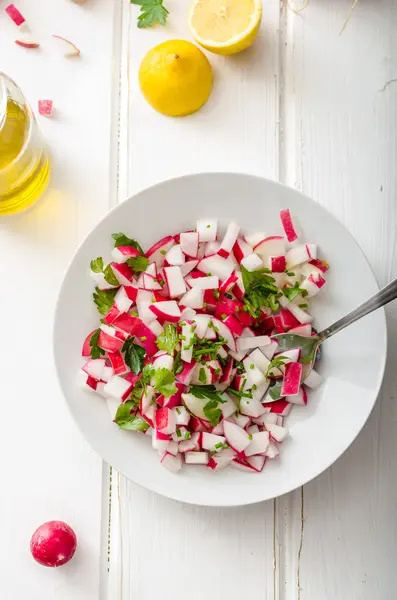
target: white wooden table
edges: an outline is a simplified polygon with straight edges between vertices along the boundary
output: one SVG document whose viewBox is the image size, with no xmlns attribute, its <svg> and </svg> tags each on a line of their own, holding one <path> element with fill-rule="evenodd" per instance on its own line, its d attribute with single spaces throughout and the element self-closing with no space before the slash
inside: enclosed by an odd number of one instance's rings
<svg viewBox="0 0 397 600">
<path fill-rule="evenodd" d="M 0 68 L 17 80 L 35 107 L 38 98 L 54 98 L 58 116 L 39 122 L 53 153 L 54 174 L 50 191 L 34 211 L 0 223 L 1 331 L 0 360 L 2 488 L 0 498 L 0 557 L 1 597 L 7 600 L 117 600 L 187 597 L 191 600 L 239 600 L 248 596 L 270 600 L 395 600 L 397 532 L 397 341 L 397 306 L 388 309 L 389 359 L 383 391 L 364 431 L 340 461 L 314 481 L 284 498 L 247 508 L 222 510 L 185 506 L 142 490 L 105 465 L 80 436 L 62 401 L 52 362 L 51 333 L 55 299 L 64 268 L 78 242 L 106 211 L 143 187 L 166 178 L 190 172 L 225 170 L 260 174 L 297 187 L 331 210 L 357 238 L 382 285 L 397 275 L 396 235 L 397 221 L 397 0 L 361 0 L 343 34 L 339 34 L 352 0 L 311 0 L 309 7 L 298 15 L 278 0 L 264 0 L 263 24 L 255 46 L 243 54 L 226 59 L 210 55 L 215 74 L 215 87 L 208 105 L 196 115 L 175 121 L 154 113 L 139 94 L 136 71 L 145 52 L 158 42 L 173 37 L 189 38 L 185 0 L 165 0 L 170 12 L 168 27 L 142 31 L 136 28 L 137 9 L 126 0 L 89 0 L 83 8 L 67 0 L 17 1 L 35 35 L 44 41 L 40 51 L 27 51 L 15 45 L 16 31 L 3 12 L 4 0 L 0 4 Z M 29 538 L 36 525 L 53 518 L 66 519 L 76 530 L 81 544 L 73 562 L 59 570 L 43 569 L 29 555 Z M 71 38 L 82 50 L 81 58 L 67 61 L 53 50 L 48 36 L 53 33 Z"/>
</svg>

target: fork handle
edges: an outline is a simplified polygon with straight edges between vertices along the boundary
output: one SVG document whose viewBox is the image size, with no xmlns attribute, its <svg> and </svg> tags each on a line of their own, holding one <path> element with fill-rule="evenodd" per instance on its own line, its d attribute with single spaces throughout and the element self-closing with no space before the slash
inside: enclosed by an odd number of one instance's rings
<svg viewBox="0 0 397 600">
<path fill-rule="evenodd" d="M 330 326 L 322 331 L 318 335 L 322 342 L 323 341 L 358 320 L 370 313 L 387 304 L 397 298 L 397 278 L 383 288 L 372 297 L 347 315 L 340 319 Z"/>
</svg>

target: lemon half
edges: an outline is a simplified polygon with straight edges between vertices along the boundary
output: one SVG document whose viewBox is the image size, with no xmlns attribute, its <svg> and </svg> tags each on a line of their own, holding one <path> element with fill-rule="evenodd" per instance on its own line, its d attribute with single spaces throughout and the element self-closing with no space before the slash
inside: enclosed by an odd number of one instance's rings
<svg viewBox="0 0 397 600">
<path fill-rule="evenodd" d="M 262 9 L 261 0 L 193 0 L 189 15 L 188 24 L 196 41 L 203 47 L 212 52 L 225 55 L 239 52 L 250 46 L 255 39 L 260 25 Z"/>
<path fill-rule="evenodd" d="M 159 112 L 168 116 L 184 116 L 199 110 L 207 101 L 211 93 L 213 79 L 211 66 L 207 58 L 201 50 L 192 43 L 182 40 L 171 40 L 160 44 L 151 49 L 144 58 L 139 69 L 139 81 L 142 93 L 150 105 Z"/>
</svg>

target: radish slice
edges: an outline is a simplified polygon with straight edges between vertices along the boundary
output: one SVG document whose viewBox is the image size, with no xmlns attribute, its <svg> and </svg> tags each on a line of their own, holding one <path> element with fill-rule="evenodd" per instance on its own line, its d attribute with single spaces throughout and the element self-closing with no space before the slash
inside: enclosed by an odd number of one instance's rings
<svg viewBox="0 0 397 600">
<path fill-rule="evenodd" d="M 15 43 L 20 46 L 29 49 L 36 48 L 40 47 L 40 43 L 30 38 L 26 38 L 22 39 L 19 39 L 15 40 Z M 52 107 L 52 101 L 39 101 L 39 110 L 40 114 L 46 114 L 40 112 L 40 102 L 51 102 L 51 109 Z"/>
<path fill-rule="evenodd" d="M 14 4 L 11 4 L 6 7 L 5 6 L 5 11 L 7 14 L 18 27 L 24 23 L 25 19 L 18 9 L 16 8 Z"/>
<path fill-rule="evenodd" d="M 211 242 L 216 240 L 217 232 L 217 221 L 210 219 L 208 220 L 198 220 L 197 223 L 196 228 L 198 235 L 200 243 L 205 242 Z"/>
<path fill-rule="evenodd" d="M 224 258 L 228 258 L 238 237 L 239 232 L 240 228 L 236 223 L 232 222 L 228 226 L 227 230 L 223 239 L 220 247 L 217 253 Z"/>
<path fill-rule="evenodd" d="M 80 51 L 75 44 L 63 37 L 57 35 L 53 35 L 51 36 L 61 44 L 61 46 L 62 50 L 65 57 L 72 57 L 80 55 Z"/>
</svg>

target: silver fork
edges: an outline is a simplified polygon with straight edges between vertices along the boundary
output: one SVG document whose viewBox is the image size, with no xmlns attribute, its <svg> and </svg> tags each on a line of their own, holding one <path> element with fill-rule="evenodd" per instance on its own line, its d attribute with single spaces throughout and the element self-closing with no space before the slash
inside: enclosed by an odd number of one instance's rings
<svg viewBox="0 0 397 600">
<path fill-rule="evenodd" d="M 272 336 L 278 343 L 277 353 L 294 348 L 301 348 L 301 353 L 300 360 L 308 365 L 306 376 L 308 375 L 313 365 L 319 347 L 324 341 L 358 320 L 397 298 L 397 278 L 383 288 L 372 297 L 359 306 L 354 310 L 314 336 L 310 337 L 305 337 L 300 335 L 284 333 Z"/>
</svg>

